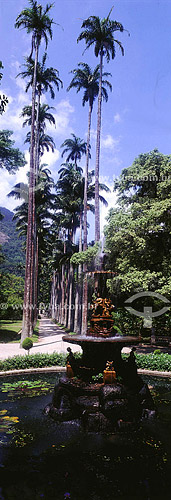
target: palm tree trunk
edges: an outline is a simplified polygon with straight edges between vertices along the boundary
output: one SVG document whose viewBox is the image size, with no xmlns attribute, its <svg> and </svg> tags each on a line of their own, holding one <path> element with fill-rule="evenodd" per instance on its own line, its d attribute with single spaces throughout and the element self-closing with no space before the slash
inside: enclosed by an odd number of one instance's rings
<svg viewBox="0 0 171 500">
<path fill-rule="evenodd" d="M 37 235 L 36 240 L 37 240 L 35 252 L 35 275 L 34 292 L 34 326 L 36 325 L 38 309 L 37 308 L 38 287 L 38 264 L 39 250 L 38 241 L 38 237 Z"/>
<path fill-rule="evenodd" d="M 52 281 L 51 294 L 51 313 L 52 319 L 55 319 L 55 298 L 56 282 L 56 274 L 54 270 L 53 275 Z"/>
<path fill-rule="evenodd" d="M 62 293 L 61 304 L 62 312 L 61 323 L 64 324 L 65 318 L 65 306 L 64 308 L 65 304 L 65 264 L 63 264 L 62 267 Z M 66 254 L 66 243 L 64 240 L 64 254 Z"/>
<path fill-rule="evenodd" d="M 82 335 L 86 335 L 87 331 L 87 321 L 88 303 L 88 285 L 87 280 L 86 265 L 84 265 L 83 270 L 83 289 L 82 306 L 82 326 L 81 333 Z"/>
<path fill-rule="evenodd" d="M 103 57 L 103 52 L 101 49 L 100 54 L 100 72 L 99 87 L 98 104 L 97 125 L 97 133 L 96 152 L 96 156 L 95 177 L 95 241 L 99 241 L 100 239 L 100 217 L 99 196 L 99 176 L 100 154 L 100 146 L 101 124 L 101 117 L 102 95 L 102 79 Z"/>
<path fill-rule="evenodd" d="M 85 178 L 84 193 L 84 216 L 83 237 L 83 250 L 85 251 L 87 248 L 87 197 L 88 181 L 88 177 L 89 155 L 90 137 L 91 123 L 92 105 L 90 102 L 89 106 L 88 125 L 87 141 L 86 162 Z M 87 267 L 85 263 L 83 266 L 83 276 L 84 276 L 83 280 L 82 301 L 82 319 L 81 332 L 83 335 L 87 333 L 87 316 L 88 310 L 87 312 L 88 302 L 88 292 L 87 279 L 86 275 Z"/>
<path fill-rule="evenodd" d="M 80 333 L 81 327 L 81 299 L 82 295 L 81 290 L 81 274 L 82 268 L 80 263 L 76 272 L 76 294 L 75 298 L 74 325 L 74 332 L 76 333 Z M 79 248 L 79 252 L 83 251 L 82 250 L 82 209 L 80 212 L 80 229 Z"/>
<path fill-rule="evenodd" d="M 59 309 L 58 304 L 59 288 L 59 273 L 56 272 L 55 275 L 56 275 L 55 292 L 55 313 L 54 318 L 58 323 L 59 321 Z"/>
<path fill-rule="evenodd" d="M 86 154 L 86 164 L 85 175 L 84 194 L 84 214 L 83 233 L 83 250 L 85 251 L 87 248 L 87 200 L 88 180 L 88 175 L 89 157 L 90 137 L 91 123 L 92 105 L 90 102 L 89 106 L 88 123 L 87 143 Z"/>
<path fill-rule="evenodd" d="M 69 283 L 69 303 L 68 320 L 68 327 L 71 332 L 73 328 L 73 288 L 74 276 L 73 267 L 70 263 Z"/>
<path fill-rule="evenodd" d="M 35 201 L 36 193 L 36 189 L 35 191 L 35 195 L 33 200 L 34 204 L 33 211 L 35 213 L 34 230 L 34 245 L 33 250 L 34 254 L 33 265 L 33 326 L 35 326 L 37 319 L 37 298 L 38 276 L 38 242 L 37 231 L 36 210 L 36 199 Z M 38 93 L 38 97 L 36 115 L 35 134 L 34 155 L 34 160 L 35 182 L 35 189 L 37 184 L 38 179 L 39 163 L 39 118 L 40 96 L 40 90 Z"/>
<path fill-rule="evenodd" d="M 58 291 L 58 313 L 59 323 L 61 324 L 62 313 L 61 306 L 61 300 L 62 296 L 61 289 L 61 280 L 62 282 L 61 274 L 61 270 L 59 273 Z"/>
<path fill-rule="evenodd" d="M 38 43 L 36 40 L 35 55 L 34 74 L 33 78 L 32 93 L 32 116 L 31 131 L 30 154 L 30 170 L 29 189 L 28 212 L 27 240 L 26 255 L 25 285 L 24 297 L 23 316 L 23 323 L 21 337 L 21 345 L 25 337 L 32 335 L 33 331 L 32 311 L 33 309 L 33 260 L 34 256 L 33 252 L 34 242 L 34 233 L 35 211 L 35 180 L 34 157 L 34 146 L 35 124 L 35 110 L 36 88 L 36 76 L 37 72 L 38 52 Z"/>
<path fill-rule="evenodd" d="M 67 264 L 66 275 L 66 288 L 65 305 L 65 318 L 64 325 L 67 329 L 68 325 L 68 315 L 69 299 L 69 271 L 70 273 L 69 268 L 69 267 Z"/>
</svg>

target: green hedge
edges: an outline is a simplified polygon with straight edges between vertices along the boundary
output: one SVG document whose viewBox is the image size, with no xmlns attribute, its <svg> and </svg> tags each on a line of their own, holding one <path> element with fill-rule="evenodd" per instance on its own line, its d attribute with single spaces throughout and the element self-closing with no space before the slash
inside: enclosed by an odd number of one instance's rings
<svg viewBox="0 0 171 500">
<path fill-rule="evenodd" d="M 0 360 L 0 371 L 4 371 L 16 369 L 38 368 L 52 366 L 64 366 L 66 365 L 66 361 L 67 355 L 61 354 L 55 352 L 51 354 L 33 354 L 29 356 L 15 356 L 11 358 L 8 358 L 4 360 Z"/>
<path fill-rule="evenodd" d="M 135 354 L 136 358 L 136 363 L 138 368 L 145 369 L 161 371 L 171 371 L 171 355 L 164 353 L 156 354 L 152 353 L 148 353 L 150 354 Z M 125 359 L 129 356 L 125 354 L 124 354 L 122 355 L 123 359 Z"/>
<path fill-rule="evenodd" d="M 4 371 L 16 369 L 37 368 L 55 366 L 65 366 L 66 364 L 67 354 L 60 354 L 55 352 L 51 354 L 33 354 L 29 356 L 17 356 L 0 361 L 0 371 Z M 137 367 L 143 369 L 155 370 L 162 371 L 171 371 L 171 355 L 163 353 L 157 354 L 149 353 L 151 354 L 136 354 L 136 359 Z M 129 355 L 123 354 L 123 359 L 127 359 Z M 75 354 L 76 358 L 81 357 L 79 353 Z"/>
</svg>

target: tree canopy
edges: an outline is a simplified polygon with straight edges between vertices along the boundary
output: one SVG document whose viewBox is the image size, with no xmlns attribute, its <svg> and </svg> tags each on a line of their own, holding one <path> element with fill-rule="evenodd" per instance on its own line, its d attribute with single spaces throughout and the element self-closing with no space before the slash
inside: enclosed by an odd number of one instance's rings
<svg viewBox="0 0 171 500">
<path fill-rule="evenodd" d="M 171 266 L 170 262 L 171 252 L 171 157 L 161 154 L 157 149 L 151 152 L 139 155 L 135 160 L 131 167 L 123 170 L 119 179 L 115 182 L 114 190 L 118 192 L 118 206 L 110 211 L 108 218 L 108 222 L 105 229 L 106 241 L 106 246 L 109 252 L 110 267 L 118 274 L 115 278 L 109 281 L 109 289 L 115 294 L 125 299 L 129 295 L 139 291 L 154 291 L 169 297 L 171 290 Z"/>
<path fill-rule="evenodd" d="M 1 130 L 0 133 L 0 168 L 5 168 L 11 173 L 13 173 L 21 167 L 25 165 L 26 163 L 24 156 L 24 155 L 18 148 L 14 148 L 15 141 L 11 139 L 13 132 L 8 130 Z"/>
</svg>

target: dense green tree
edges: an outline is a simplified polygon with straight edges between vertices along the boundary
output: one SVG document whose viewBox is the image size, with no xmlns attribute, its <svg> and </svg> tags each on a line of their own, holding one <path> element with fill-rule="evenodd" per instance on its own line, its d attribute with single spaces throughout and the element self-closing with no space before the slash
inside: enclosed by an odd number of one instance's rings
<svg viewBox="0 0 171 500">
<path fill-rule="evenodd" d="M 95 241 L 98 241 L 100 238 L 100 222 L 99 199 L 99 175 L 100 153 L 101 118 L 102 96 L 103 59 L 105 57 L 108 63 L 111 56 L 113 60 L 115 56 L 115 46 L 118 46 L 121 50 L 123 56 L 124 51 L 120 41 L 114 38 L 114 34 L 118 31 L 123 32 L 124 29 L 122 24 L 116 21 L 110 20 L 111 9 L 107 17 L 107 18 L 100 19 L 98 16 L 91 16 L 82 22 L 82 31 L 78 37 L 77 42 L 85 40 L 86 45 L 86 49 L 91 48 L 89 47 L 94 46 L 95 57 L 100 57 L 100 62 L 99 66 L 100 70 L 99 82 L 98 105 L 97 128 L 96 156 L 95 179 Z"/>
<path fill-rule="evenodd" d="M 25 160 L 24 155 L 18 148 L 14 148 L 15 141 L 11 139 L 13 132 L 8 130 L 1 130 L 0 133 L 0 168 L 4 168 L 11 173 L 15 173 L 18 169 L 26 164 Z"/>
<path fill-rule="evenodd" d="M 22 277 L 16 276 L 12 274 L 8 274 L 2 273 L 0 276 L 1 283 L 0 292 L 0 319 L 21 319 L 22 317 L 23 304 L 24 290 L 24 280 Z"/>
<path fill-rule="evenodd" d="M 151 152 L 139 155 L 135 160 L 131 167 L 123 170 L 119 179 L 115 183 L 114 189 L 118 192 L 118 207 L 110 210 L 108 218 L 108 223 L 105 230 L 106 240 L 106 247 L 109 253 L 109 266 L 118 274 L 108 283 L 111 292 L 115 295 L 119 304 L 123 304 L 124 300 L 135 293 L 145 291 L 156 292 L 169 298 L 171 291 L 171 213 L 170 209 L 171 203 L 171 156 L 164 155 L 155 150 Z"/>
</svg>

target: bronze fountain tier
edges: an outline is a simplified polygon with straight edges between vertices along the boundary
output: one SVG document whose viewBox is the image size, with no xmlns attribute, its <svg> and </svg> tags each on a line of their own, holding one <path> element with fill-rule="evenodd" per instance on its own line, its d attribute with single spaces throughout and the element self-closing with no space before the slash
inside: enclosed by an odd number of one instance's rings
<svg viewBox="0 0 171 500">
<path fill-rule="evenodd" d="M 139 343 L 138 337 L 118 335 L 114 327 L 114 321 L 112 317 L 113 306 L 111 300 L 106 295 L 105 287 L 100 285 L 101 277 L 106 280 L 106 276 L 116 274 L 109 271 L 98 270 L 87 274 L 94 276 L 96 281 L 96 298 L 92 303 L 90 325 L 85 335 L 64 335 L 63 340 L 72 344 L 80 345 L 83 352 L 80 358 L 74 357 L 70 346 L 68 350 L 68 357 L 66 377 L 61 379 L 55 387 L 52 404 L 47 406 L 45 411 L 58 421 L 67 421 L 79 418 L 80 422 L 86 430 L 98 432 L 112 432 L 123 423 L 134 423 L 140 420 L 143 415 L 147 416 L 155 413 L 153 402 L 148 387 L 137 373 L 137 368 L 134 355 L 135 347 L 132 347 L 129 357 L 126 361 L 122 359 L 121 353 L 123 346 L 134 346 Z M 102 379 L 97 381 L 97 375 L 102 373 Z"/>
<path fill-rule="evenodd" d="M 100 371 L 102 373 L 106 366 L 107 361 L 112 361 L 117 375 L 125 377 L 126 366 L 121 357 L 121 350 L 125 345 L 130 346 L 136 344 L 140 341 L 137 337 L 127 336 L 120 336 L 114 332 L 114 321 L 112 317 L 112 312 L 114 308 L 110 299 L 98 297 L 93 301 L 91 308 L 92 312 L 90 323 L 90 327 L 87 331 L 87 335 L 64 335 L 63 340 L 72 344 L 77 344 L 81 346 L 83 352 L 81 360 L 75 360 L 70 349 L 68 358 L 75 376 L 80 376 L 84 380 L 90 380 L 93 375 L 97 375 Z"/>
</svg>

